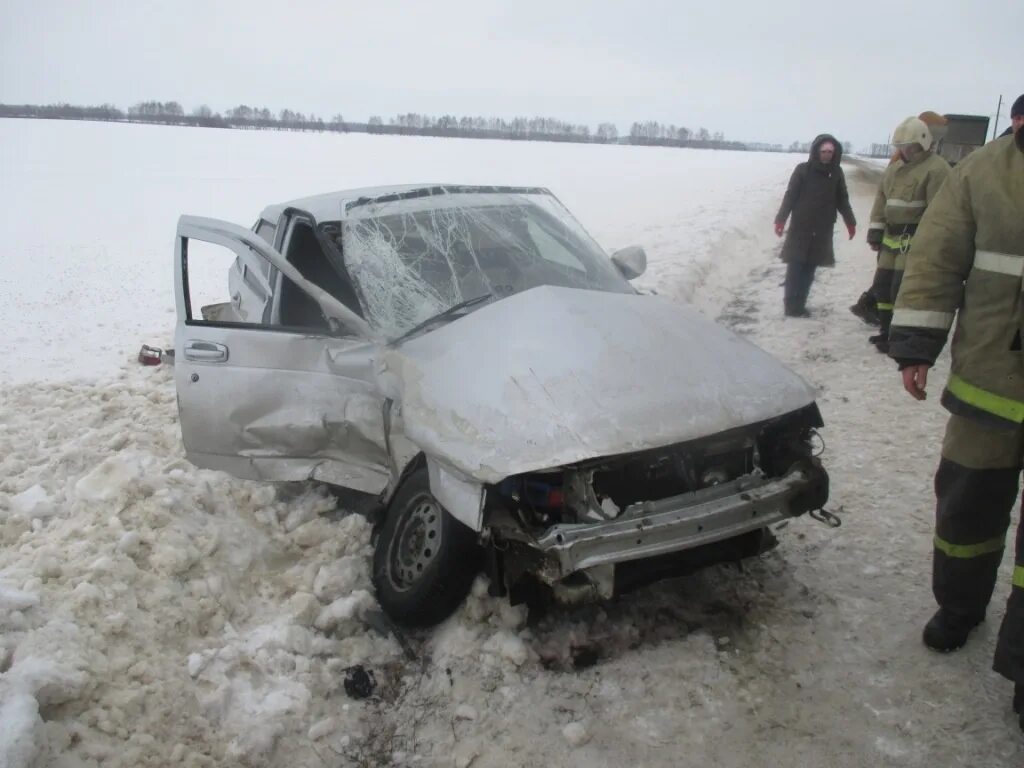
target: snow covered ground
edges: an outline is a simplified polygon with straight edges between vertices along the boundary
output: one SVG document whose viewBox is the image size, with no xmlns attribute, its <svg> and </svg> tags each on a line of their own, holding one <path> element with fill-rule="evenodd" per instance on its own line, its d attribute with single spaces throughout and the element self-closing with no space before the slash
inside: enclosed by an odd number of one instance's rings
<svg viewBox="0 0 1024 768">
<path fill-rule="evenodd" d="M 172 253 L 177 217 L 187 212 L 251 226 L 265 205 L 333 190 L 392 183 L 443 182 L 545 186 L 557 195 L 607 249 L 613 250 L 642 240 L 655 267 L 647 281 L 660 280 L 665 290 L 712 308 L 723 299 L 729 283 L 746 268 L 745 259 L 723 259 L 718 247 L 723 234 L 729 242 L 748 237 L 732 220 L 758 208 L 764 188 L 786 183 L 791 156 L 743 153 L 526 142 L 502 142 L 405 137 L 198 129 L 124 124 L 0 120 L 0 221 L 5 235 L 0 246 L 0 326 L 9 330 L 0 339 L 0 380 L 16 381 L 110 375 L 134 352 L 124 342 L 161 337 L 173 326 Z M 697 292 L 697 286 L 711 274 L 712 282 Z"/>
<path fill-rule="evenodd" d="M 0 323 L 0 674 L 0 766 L 452 766 L 1010 766 L 1024 763 L 1024 742 L 1009 707 L 1010 685 L 988 669 L 1010 574 L 1007 562 L 988 620 L 962 652 L 945 658 L 925 651 L 918 634 L 930 611 L 931 482 L 943 422 L 937 374 L 929 402 L 918 405 L 902 392 L 893 367 L 866 343 L 867 328 L 845 310 L 871 278 L 872 259 L 861 242 L 837 241 L 838 267 L 821 273 L 811 295 L 812 320 L 783 319 L 772 217 L 796 157 L 642 148 L 252 132 L 4 120 L 0 122 Z M 362 184 L 437 180 L 548 185 L 608 249 L 639 242 L 652 262 L 641 284 L 689 301 L 771 350 L 820 391 L 834 508 L 845 522 L 835 531 L 804 517 L 780 530 L 781 546 L 742 568 L 717 567 L 596 605 L 534 617 L 487 596 L 483 582 L 452 619 L 432 632 L 392 636 L 377 611 L 368 580 L 369 528 L 318 486 L 253 484 L 191 467 L 182 456 L 170 371 L 130 362 L 142 341 L 166 343 L 172 334 L 171 249 L 176 215 L 195 212 L 249 224 L 266 202 Z M 873 190 L 850 172 L 855 209 L 863 226 Z M 366 669 L 373 674 L 372 696 L 354 699 Z"/>
</svg>

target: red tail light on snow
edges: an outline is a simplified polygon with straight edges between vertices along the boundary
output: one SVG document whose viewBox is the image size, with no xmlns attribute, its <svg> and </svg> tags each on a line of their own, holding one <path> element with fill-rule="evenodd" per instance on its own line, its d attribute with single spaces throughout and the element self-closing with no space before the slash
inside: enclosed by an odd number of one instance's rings
<svg viewBox="0 0 1024 768">
<path fill-rule="evenodd" d="M 159 365 L 162 360 L 162 349 L 143 344 L 138 355 L 138 362 L 143 365 L 152 366 Z"/>
</svg>

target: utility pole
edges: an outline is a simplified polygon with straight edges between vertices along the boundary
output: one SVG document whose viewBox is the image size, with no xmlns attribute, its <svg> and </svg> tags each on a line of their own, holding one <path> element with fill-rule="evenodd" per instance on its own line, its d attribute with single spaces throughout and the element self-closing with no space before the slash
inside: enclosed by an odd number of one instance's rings
<svg viewBox="0 0 1024 768">
<path fill-rule="evenodd" d="M 997 134 L 999 115 L 1000 117 L 1002 97 L 1000 94 L 997 108 L 993 125 L 993 130 L 992 139 L 995 139 Z"/>
</svg>

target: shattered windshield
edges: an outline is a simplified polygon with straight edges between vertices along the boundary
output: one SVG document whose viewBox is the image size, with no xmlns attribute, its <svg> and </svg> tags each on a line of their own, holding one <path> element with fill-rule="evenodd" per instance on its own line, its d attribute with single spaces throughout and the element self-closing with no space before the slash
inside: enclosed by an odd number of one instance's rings
<svg viewBox="0 0 1024 768">
<path fill-rule="evenodd" d="M 461 302 L 490 294 L 495 300 L 542 285 L 629 293 L 633 290 L 596 243 L 553 196 L 540 193 L 473 192 L 437 195 L 362 205 L 351 210 L 342 225 L 341 245 L 345 265 L 361 296 L 369 322 L 393 339 Z"/>
</svg>

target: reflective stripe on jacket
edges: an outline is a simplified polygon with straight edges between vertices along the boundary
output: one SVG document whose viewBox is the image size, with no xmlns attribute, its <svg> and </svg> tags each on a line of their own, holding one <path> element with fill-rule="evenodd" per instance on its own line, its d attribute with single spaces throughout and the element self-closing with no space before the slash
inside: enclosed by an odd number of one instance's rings
<svg viewBox="0 0 1024 768">
<path fill-rule="evenodd" d="M 896 255 L 896 269 L 905 269 L 905 255 L 909 249 L 914 230 L 950 172 L 950 165 L 941 157 L 931 152 L 922 152 L 909 162 L 898 159 L 888 166 L 878 189 L 871 213 L 867 239 L 871 245 L 879 244 Z"/>
<path fill-rule="evenodd" d="M 896 304 L 890 332 L 890 356 L 900 361 L 934 363 L 954 322 L 951 377 L 943 394 L 943 404 L 954 413 L 995 425 L 1012 426 L 1024 423 L 1024 361 L 1021 349 L 1022 306 L 1022 279 L 1024 275 L 1024 133 L 996 140 L 976 151 L 956 167 L 921 220 Z"/>
</svg>

